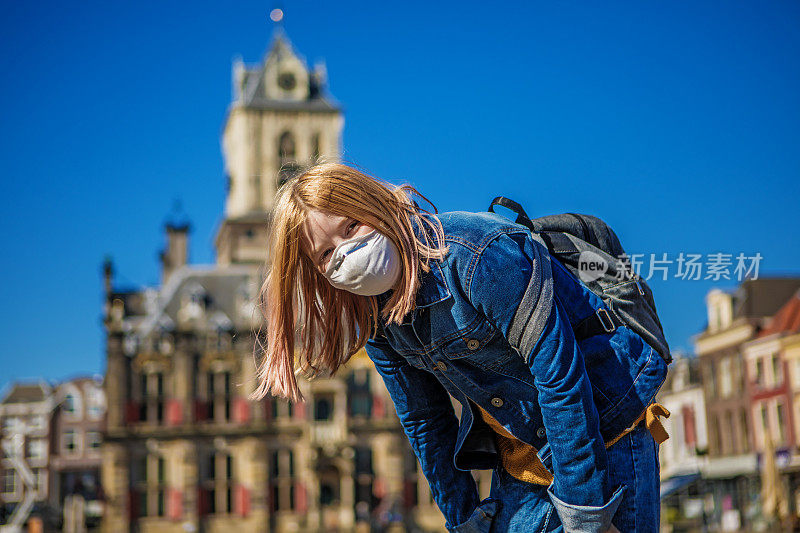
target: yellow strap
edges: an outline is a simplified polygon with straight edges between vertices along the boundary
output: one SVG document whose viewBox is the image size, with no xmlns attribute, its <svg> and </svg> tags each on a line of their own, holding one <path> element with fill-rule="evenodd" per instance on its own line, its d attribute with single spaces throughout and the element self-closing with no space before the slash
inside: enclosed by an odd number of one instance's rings
<svg viewBox="0 0 800 533">
<path fill-rule="evenodd" d="M 662 405 L 658 403 L 652 403 L 646 410 L 646 426 L 650 431 L 657 443 L 661 444 L 662 443 L 669 438 L 669 435 L 658 417 L 662 416 L 666 418 L 670 417 L 670 412 Z"/>
<path fill-rule="evenodd" d="M 634 423 L 620 434 L 610 441 L 605 444 L 606 448 L 610 447 L 630 432 L 634 430 L 636 426 L 644 420 L 647 428 L 651 433 L 656 442 L 660 444 L 664 442 L 669 436 L 661 422 L 659 416 L 669 417 L 670 413 L 664 406 L 659 403 L 655 402 L 648 406 L 642 414 L 638 417 Z"/>
<path fill-rule="evenodd" d="M 553 476 L 541 462 L 538 456 L 536 448 L 517 439 L 486 411 L 478 405 L 482 418 L 490 425 L 495 432 L 496 441 L 503 466 L 512 476 L 523 481 L 543 485 L 548 485 L 553 481 Z M 620 434 L 605 444 L 606 449 L 610 447 L 634 429 L 643 421 L 655 440 L 660 444 L 669 437 L 658 416 L 670 417 L 670 412 L 661 404 L 654 402 L 648 406 L 632 425 Z"/>
</svg>

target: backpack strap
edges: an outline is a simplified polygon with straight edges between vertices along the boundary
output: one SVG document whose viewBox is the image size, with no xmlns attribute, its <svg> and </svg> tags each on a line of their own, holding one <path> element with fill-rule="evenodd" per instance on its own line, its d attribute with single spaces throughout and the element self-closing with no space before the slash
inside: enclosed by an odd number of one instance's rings
<svg viewBox="0 0 800 533">
<path fill-rule="evenodd" d="M 526 226 L 533 231 L 534 229 L 532 222 L 525 211 L 520 204 L 506 197 L 499 196 L 493 199 L 487 211 L 494 213 L 493 209 L 496 204 L 511 210 L 517 214 L 516 223 Z"/>
<path fill-rule="evenodd" d="M 592 314 L 573 327 L 576 340 L 579 341 L 596 335 L 613 332 L 620 326 L 626 325 L 613 310 L 600 307 Z"/>
</svg>

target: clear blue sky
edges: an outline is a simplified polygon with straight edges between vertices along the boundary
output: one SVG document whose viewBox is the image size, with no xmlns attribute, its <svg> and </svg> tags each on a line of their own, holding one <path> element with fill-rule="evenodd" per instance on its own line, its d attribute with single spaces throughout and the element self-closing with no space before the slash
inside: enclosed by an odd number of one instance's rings
<svg viewBox="0 0 800 533">
<path fill-rule="evenodd" d="M 523 201 L 532 216 L 575 210 L 600 216 L 613 225 L 629 253 L 762 253 L 761 275 L 800 274 L 797 213 L 800 185 L 800 2 L 713 1 L 709 2 L 527 2 L 498 7 L 486 2 L 283 2 L 287 35 L 310 63 L 323 57 L 327 61 L 331 92 L 345 107 L 344 156 L 387 180 L 414 183 L 443 210 L 484 210 L 492 197 L 501 193 Z M 157 285 L 159 274 L 156 252 L 163 246 L 163 221 L 178 196 L 192 222 L 191 261 L 213 263 L 213 236 L 223 214 L 224 186 L 220 134 L 231 93 L 231 62 L 239 54 L 248 65 L 261 60 L 270 40 L 269 2 L 86 2 L 3 2 L 0 6 L 2 218 L 0 387 L 14 379 L 41 377 L 53 379 L 104 371 L 101 262 L 105 253 L 114 257 L 119 285 Z M 736 283 L 672 280 L 651 282 L 669 341 L 674 348 L 686 348 L 705 322 L 704 294 L 713 286 L 730 287 Z"/>
</svg>

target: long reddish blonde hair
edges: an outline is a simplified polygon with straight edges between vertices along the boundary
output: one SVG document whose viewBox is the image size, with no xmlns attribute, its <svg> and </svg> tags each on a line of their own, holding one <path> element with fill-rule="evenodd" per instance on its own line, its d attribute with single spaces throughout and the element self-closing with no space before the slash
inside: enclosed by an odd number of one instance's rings
<svg viewBox="0 0 800 533">
<path fill-rule="evenodd" d="M 310 380 L 324 372 L 330 377 L 354 354 L 363 348 L 378 324 L 378 304 L 376 296 L 363 296 L 334 288 L 314 265 L 308 253 L 309 244 L 303 228 L 310 209 L 350 218 L 377 229 L 391 239 L 400 251 L 402 266 L 401 279 L 379 315 L 388 322 L 398 324 L 413 309 L 420 284 L 420 271 L 430 272 L 429 259 L 443 259 L 447 251 L 442 226 L 436 217 L 421 216 L 427 212 L 413 203 L 412 192 L 429 203 L 436 214 L 436 208 L 411 185 L 393 186 L 343 163 L 320 163 L 284 183 L 277 194 L 272 212 L 266 277 L 257 299 L 266 325 L 266 347 L 262 341 L 261 329 L 256 336 L 256 356 L 260 357 L 257 388 L 251 397 L 258 400 L 270 394 L 294 401 L 305 401 L 296 379 L 296 372 L 303 371 Z M 428 242 L 428 231 L 420 231 L 425 243 L 417 237 L 411 223 L 413 217 L 420 228 L 429 227 L 436 242 Z M 295 358 L 297 342 L 299 357 Z"/>
</svg>

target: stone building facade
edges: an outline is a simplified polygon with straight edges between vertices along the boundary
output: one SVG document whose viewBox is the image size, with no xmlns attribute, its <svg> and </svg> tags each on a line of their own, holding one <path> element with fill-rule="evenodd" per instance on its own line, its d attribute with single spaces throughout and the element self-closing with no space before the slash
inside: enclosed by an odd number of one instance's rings
<svg viewBox="0 0 800 533">
<path fill-rule="evenodd" d="M 709 521 L 724 524 L 723 529 L 732 530 L 747 527 L 757 512 L 756 500 L 759 488 L 759 455 L 763 448 L 759 432 L 762 427 L 761 408 L 762 399 L 770 407 L 778 407 L 778 398 L 784 398 L 787 405 L 790 397 L 781 377 L 776 381 L 775 376 L 785 372 L 783 363 L 777 359 L 771 368 L 764 367 L 762 385 L 755 382 L 759 359 L 763 362 L 760 343 L 754 346 L 750 344 L 769 324 L 773 316 L 800 286 L 800 278 L 786 278 L 746 279 L 735 291 L 711 290 L 706 297 L 708 320 L 706 328 L 694 338 L 694 349 L 699 360 L 709 435 L 708 459 L 703 471 L 705 487 L 713 504 L 709 505 Z M 787 437 L 794 437 L 787 413 L 763 411 L 776 420 L 766 422 L 768 427 L 775 428 L 776 434 L 785 429 Z M 750 355 L 746 357 L 745 352 L 748 345 Z"/>
<path fill-rule="evenodd" d="M 106 501 L 103 530 L 109 532 L 264 531 L 350 531 L 367 521 L 393 520 L 430 531 L 443 529 L 444 519 L 434 503 L 380 376 L 362 350 L 332 377 L 299 381 L 307 402 L 294 404 L 271 397 L 259 402 L 248 399 L 256 384 L 254 349 L 261 319 L 255 304 L 269 257 L 266 249 L 269 214 L 275 192 L 285 178 L 315 161 L 340 157 L 343 120 L 340 108 L 325 91 L 325 67 L 308 68 L 281 30 L 277 31 L 264 62 L 250 69 L 237 60 L 233 69 L 234 98 L 221 137 L 228 182 L 225 215 L 216 236 L 217 263 L 212 265 L 189 265 L 189 223 L 175 219 L 166 225 L 166 247 L 161 254 L 162 280 L 160 287 L 122 288 L 114 284 L 114 267 L 109 259 L 104 266 L 106 294 L 107 369 L 105 386 L 108 408 L 102 455 L 102 480 Z M 490 470 L 479 476 L 481 492 L 488 496 Z"/>
</svg>

